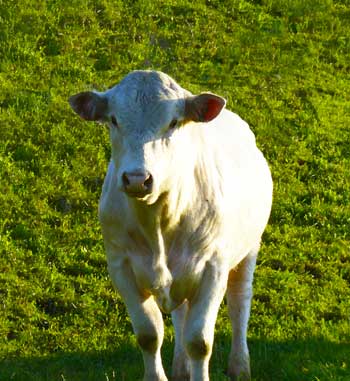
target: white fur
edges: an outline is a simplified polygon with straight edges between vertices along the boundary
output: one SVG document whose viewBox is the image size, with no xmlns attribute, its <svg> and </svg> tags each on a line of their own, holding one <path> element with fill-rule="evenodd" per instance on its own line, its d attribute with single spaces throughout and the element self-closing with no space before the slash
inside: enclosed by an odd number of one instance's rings
<svg viewBox="0 0 350 381">
<path fill-rule="evenodd" d="M 246 336 L 252 290 L 253 271 L 261 237 L 270 213 L 272 194 L 272 183 L 269 169 L 263 156 L 256 146 L 254 136 L 245 122 L 236 115 L 225 109 L 214 119 L 207 123 L 185 121 L 183 100 L 191 94 L 164 74 L 152 72 L 132 72 L 118 85 L 104 93 L 109 105 L 107 119 L 114 114 L 120 127 L 110 127 L 112 157 L 104 183 L 100 203 L 99 213 L 107 255 L 109 274 L 125 302 L 143 352 L 146 381 L 166 380 L 160 357 L 160 348 L 163 337 L 161 310 L 173 313 L 177 340 L 174 354 L 173 375 L 175 380 L 209 381 L 208 365 L 211 354 L 216 316 L 226 290 L 234 333 L 228 371 L 232 378 L 249 379 L 249 358 Z M 154 191 L 142 199 L 130 198 L 122 190 L 121 178 L 124 171 L 146 170 L 152 174 L 154 181 Z M 168 125 L 175 117 L 181 125 L 171 132 Z"/>
</svg>

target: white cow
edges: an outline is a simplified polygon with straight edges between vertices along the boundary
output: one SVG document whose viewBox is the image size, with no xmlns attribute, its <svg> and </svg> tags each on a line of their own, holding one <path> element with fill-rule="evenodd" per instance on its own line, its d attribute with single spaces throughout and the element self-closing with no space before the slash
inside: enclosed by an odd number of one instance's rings
<svg viewBox="0 0 350 381">
<path fill-rule="evenodd" d="M 253 273 L 262 234 L 269 217 L 272 198 L 272 182 L 268 165 L 255 143 L 255 138 L 248 126 L 239 116 L 225 109 L 225 99 L 210 93 L 193 95 L 164 73 L 153 71 L 133 71 L 118 84 L 105 92 L 85 92 L 74 95 L 69 100 L 71 108 L 84 119 L 104 122 L 109 125 L 112 153 L 100 200 L 99 214 L 107 255 L 108 269 L 113 282 L 126 304 L 138 342 L 143 354 L 146 381 L 162 381 L 167 380 L 162 364 L 160 352 L 163 338 L 163 323 L 161 311 L 171 312 L 175 329 L 175 346 L 172 373 L 172 380 L 209 381 L 208 365 L 212 350 L 215 323 L 220 304 L 226 292 L 228 307 L 233 331 L 232 346 L 228 366 L 228 375 L 234 380 L 250 380 L 250 368 L 246 334 L 251 302 Z"/>
</svg>

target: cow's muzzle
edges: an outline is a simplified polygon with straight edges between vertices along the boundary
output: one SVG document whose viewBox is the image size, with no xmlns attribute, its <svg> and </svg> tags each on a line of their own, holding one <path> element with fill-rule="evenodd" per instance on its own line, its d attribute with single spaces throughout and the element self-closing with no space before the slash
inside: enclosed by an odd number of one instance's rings
<svg viewBox="0 0 350 381">
<path fill-rule="evenodd" d="M 135 171 L 131 172 L 123 172 L 122 177 L 123 190 L 128 196 L 138 198 L 142 198 L 151 193 L 153 189 L 153 177 L 149 172 L 145 171 Z"/>
</svg>

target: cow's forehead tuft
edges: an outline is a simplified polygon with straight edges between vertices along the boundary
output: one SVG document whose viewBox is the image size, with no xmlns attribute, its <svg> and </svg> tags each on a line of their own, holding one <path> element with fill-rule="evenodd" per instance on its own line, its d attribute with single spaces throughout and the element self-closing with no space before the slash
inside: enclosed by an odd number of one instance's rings
<svg viewBox="0 0 350 381">
<path fill-rule="evenodd" d="M 147 103 L 156 99 L 162 99 L 167 98 L 172 99 L 180 97 L 183 93 L 182 88 L 170 77 L 164 73 L 157 71 L 145 71 L 137 70 L 139 71 L 134 71 L 129 74 L 119 83 L 118 87 L 126 94 L 134 95 L 136 101 L 140 101 L 143 103 Z"/>
</svg>

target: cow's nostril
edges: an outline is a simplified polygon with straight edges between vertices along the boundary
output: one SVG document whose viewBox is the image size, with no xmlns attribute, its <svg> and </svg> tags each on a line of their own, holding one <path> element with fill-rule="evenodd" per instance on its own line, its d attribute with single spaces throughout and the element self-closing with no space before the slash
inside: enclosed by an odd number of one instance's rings
<svg viewBox="0 0 350 381">
<path fill-rule="evenodd" d="M 153 183 L 153 178 L 151 174 L 147 171 L 135 171 L 131 172 L 124 172 L 122 175 L 122 179 L 123 189 L 129 196 L 134 197 L 143 197 L 148 194 L 152 193 Z"/>
<path fill-rule="evenodd" d="M 149 174 L 149 175 L 146 180 L 145 179 L 144 185 L 146 188 L 146 189 L 150 190 L 152 188 L 153 182 L 153 178 L 151 174 Z"/>
<path fill-rule="evenodd" d="M 130 182 L 126 173 L 125 171 L 122 175 L 122 181 L 125 188 L 129 185 L 130 185 Z"/>
</svg>

